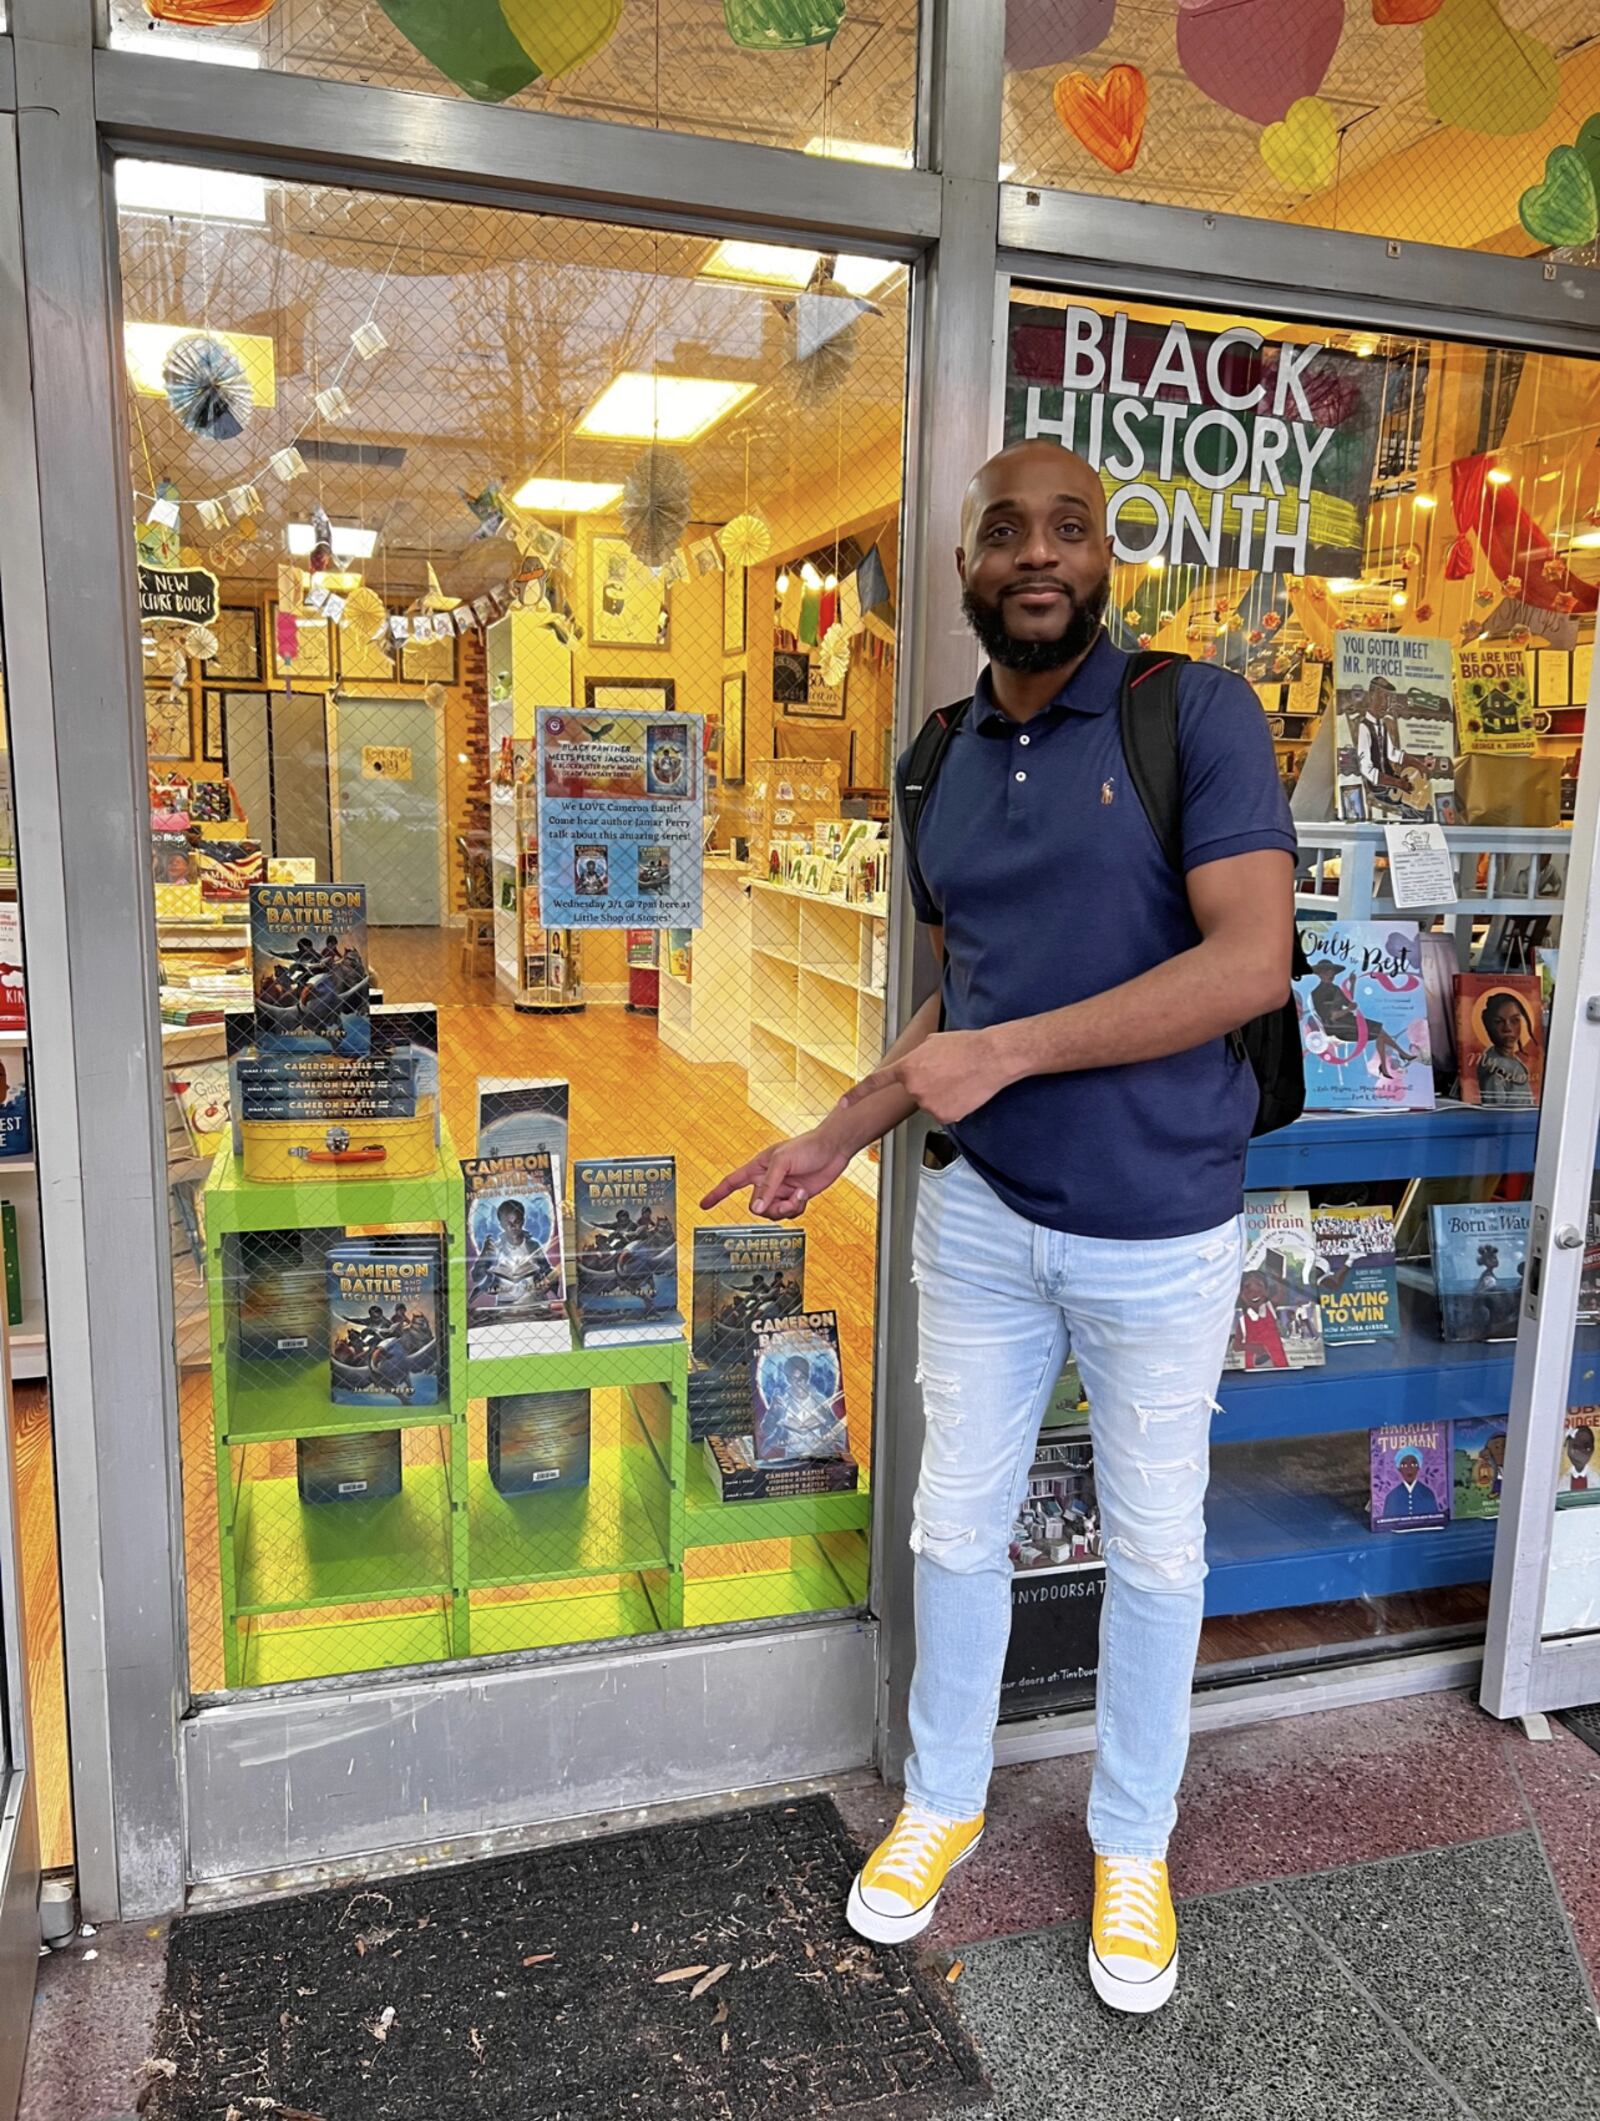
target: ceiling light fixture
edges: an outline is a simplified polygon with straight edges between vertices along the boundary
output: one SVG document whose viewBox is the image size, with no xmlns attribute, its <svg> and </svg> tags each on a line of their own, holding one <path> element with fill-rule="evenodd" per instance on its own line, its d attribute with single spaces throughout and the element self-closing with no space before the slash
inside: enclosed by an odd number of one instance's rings
<svg viewBox="0 0 1600 2121">
<path fill-rule="evenodd" d="M 623 490 L 621 482 L 590 481 L 535 476 L 529 478 L 511 497 L 514 506 L 557 515 L 597 513 L 611 509 L 620 498 Z"/>
<path fill-rule="evenodd" d="M 589 438 L 685 444 L 695 442 L 754 395 L 756 385 L 720 379 L 623 371 L 604 388 L 577 424 L 576 434 Z"/>
<path fill-rule="evenodd" d="M 1413 504 L 1416 509 L 1423 511 L 1433 511 L 1437 506 L 1436 496 L 1419 493 L 1413 496 Z"/>
<path fill-rule="evenodd" d="M 376 530 L 356 525 L 333 524 L 331 528 L 331 547 L 336 558 L 346 560 L 364 560 L 371 557 L 377 544 L 378 534 Z M 291 556 L 298 558 L 310 556 L 316 541 L 314 528 L 309 522 L 290 522 L 287 527 L 287 547 Z"/>
<path fill-rule="evenodd" d="M 1590 530 L 1575 535 L 1569 542 L 1574 549 L 1592 550 L 1600 549 L 1600 530 Z"/>
<path fill-rule="evenodd" d="M 740 285 L 798 290 L 810 286 L 823 252 L 729 239 L 716 244 L 699 270 L 699 278 Z M 862 255 L 842 254 L 835 257 L 833 279 L 846 293 L 862 298 L 871 296 L 901 269 L 896 261 Z"/>
<path fill-rule="evenodd" d="M 213 219 L 264 224 L 266 220 L 266 179 L 246 173 L 122 157 L 114 164 L 117 202 L 122 212 L 172 215 L 182 219 Z"/>
</svg>

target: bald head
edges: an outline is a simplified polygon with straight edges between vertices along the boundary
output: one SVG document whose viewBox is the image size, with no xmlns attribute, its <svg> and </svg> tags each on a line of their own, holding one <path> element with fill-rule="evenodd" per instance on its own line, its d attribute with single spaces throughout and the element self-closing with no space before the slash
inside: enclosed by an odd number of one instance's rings
<svg viewBox="0 0 1600 2121">
<path fill-rule="evenodd" d="M 962 548 L 970 553 L 979 524 L 987 508 L 1043 492 L 1087 503 L 1102 537 L 1105 529 L 1105 495 L 1099 476 L 1085 458 L 1044 437 L 1013 442 L 991 457 L 975 472 L 964 497 L 961 522 Z"/>
<path fill-rule="evenodd" d="M 1021 673 L 1045 674 L 1074 666 L 1094 642 L 1109 591 L 1111 552 L 1106 532 L 1106 502 L 1099 476 L 1083 458 L 1051 441 L 1036 439 L 1014 443 L 987 461 L 971 481 L 964 500 L 957 565 L 963 586 L 964 611 L 995 666 Z"/>
</svg>

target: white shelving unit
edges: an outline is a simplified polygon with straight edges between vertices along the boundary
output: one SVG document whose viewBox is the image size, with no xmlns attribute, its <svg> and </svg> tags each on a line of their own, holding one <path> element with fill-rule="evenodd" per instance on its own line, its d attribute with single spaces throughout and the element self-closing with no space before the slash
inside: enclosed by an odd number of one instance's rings
<svg viewBox="0 0 1600 2121">
<path fill-rule="evenodd" d="M 885 1044 L 886 905 L 882 902 L 855 904 L 780 884 L 757 882 L 751 885 L 751 974 L 748 1095 L 752 1107 L 790 1133 L 815 1125 L 847 1089 L 876 1066 Z M 864 1156 L 855 1160 L 847 1175 L 864 1190 L 876 1191 L 877 1166 Z"/>
<path fill-rule="evenodd" d="M 701 1064 L 729 1064 L 748 1069 L 750 1059 L 748 1029 L 752 976 L 751 951 L 752 906 L 748 866 L 712 857 L 705 862 L 702 925 L 692 935 L 690 979 L 679 978 L 671 971 L 666 936 L 662 937 L 657 1034 L 664 1045 L 684 1059 Z"/>
</svg>

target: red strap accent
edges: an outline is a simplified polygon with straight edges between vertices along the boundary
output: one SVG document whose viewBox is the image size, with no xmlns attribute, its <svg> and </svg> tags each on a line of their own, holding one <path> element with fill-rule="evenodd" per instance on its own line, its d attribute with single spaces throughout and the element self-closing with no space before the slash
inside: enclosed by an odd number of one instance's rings
<svg viewBox="0 0 1600 2121">
<path fill-rule="evenodd" d="M 1129 690 L 1135 689 L 1148 678 L 1171 666 L 1177 659 L 1169 656 L 1164 660 L 1148 666 L 1131 681 Z"/>
</svg>

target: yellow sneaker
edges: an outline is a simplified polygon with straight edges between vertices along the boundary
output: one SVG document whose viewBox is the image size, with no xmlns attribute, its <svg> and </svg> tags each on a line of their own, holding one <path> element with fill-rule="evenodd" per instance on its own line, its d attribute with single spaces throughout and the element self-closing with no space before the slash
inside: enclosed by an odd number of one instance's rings
<svg viewBox="0 0 1600 2121">
<path fill-rule="evenodd" d="M 1095 1856 L 1095 1896 L 1088 1958 L 1091 1982 L 1100 1999 L 1117 2010 L 1134 2013 L 1154 2012 L 1168 2001 L 1176 1984 L 1178 1960 L 1177 1925 L 1164 1860 Z"/>
<path fill-rule="evenodd" d="M 853 1882 L 847 1905 L 847 1919 L 858 1934 L 877 1943 L 901 1943 L 921 1933 L 932 1919 L 946 1876 L 976 1848 L 984 1828 L 984 1815 L 960 1822 L 946 1821 L 909 1802 L 902 1809 L 891 1832 L 871 1854 Z"/>
</svg>

